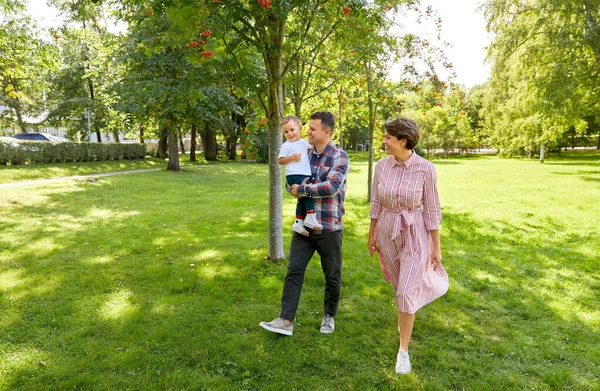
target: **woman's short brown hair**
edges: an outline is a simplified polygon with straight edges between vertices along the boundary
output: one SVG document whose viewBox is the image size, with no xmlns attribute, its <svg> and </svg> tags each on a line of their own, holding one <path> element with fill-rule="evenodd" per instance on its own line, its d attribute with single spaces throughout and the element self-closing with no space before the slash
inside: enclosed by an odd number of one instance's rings
<svg viewBox="0 0 600 391">
<path fill-rule="evenodd" d="M 406 141 L 406 148 L 410 150 L 414 149 L 418 143 L 419 139 L 419 129 L 417 124 L 414 120 L 404 117 L 393 119 L 385 122 L 385 129 L 389 135 L 396 137 L 398 140 L 405 139 Z"/>
</svg>

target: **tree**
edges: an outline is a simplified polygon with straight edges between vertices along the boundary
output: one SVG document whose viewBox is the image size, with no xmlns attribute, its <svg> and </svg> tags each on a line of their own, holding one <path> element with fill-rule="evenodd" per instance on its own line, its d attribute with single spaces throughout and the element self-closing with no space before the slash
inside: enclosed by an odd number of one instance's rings
<svg viewBox="0 0 600 391">
<path fill-rule="evenodd" d="M 600 16 L 600 2 L 596 0 L 583 0 L 569 1 L 561 0 L 520 2 L 512 0 L 489 0 L 484 5 L 489 31 L 496 35 L 488 52 L 493 64 L 490 92 L 493 96 L 485 107 L 493 132 L 493 140 L 510 153 L 527 152 L 531 154 L 534 148 L 539 148 L 542 162 L 544 149 L 549 144 L 556 144 L 564 132 L 575 129 L 580 133 L 585 132 L 589 123 L 585 118 L 599 118 L 600 108 L 597 103 L 600 99 L 600 29 L 598 23 Z"/>
<path fill-rule="evenodd" d="M 40 116 L 44 110 L 44 95 L 47 88 L 48 73 L 56 67 L 52 48 L 40 38 L 38 33 L 35 29 L 35 24 L 28 16 L 21 16 L 16 12 L 23 7 L 18 3 L 14 2 L 2 3 L 4 13 L 0 31 L 0 103 L 10 109 L 0 114 L 5 120 L 18 126 L 21 132 L 28 132 L 24 116 Z"/>
<path fill-rule="evenodd" d="M 76 124 L 79 133 L 88 134 L 88 120 L 84 113 L 88 113 L 92 131 L 96 134 L 97 141 L 101 143 L 101 132 L 111 132 L 115 141 L 119 141 L 118 132 L 124 119 L 114 108 L 115 98 L 110 89 L 112 83 L 120 78 L 123 71 L 123 65 L 111 60 L 112 55 L 118 48 L 119 38 L 103 29 L 98 28 L 70 27 L 65 26 L 55 31 L 54 36 L 60 52 L 61 66 L 54 75 L 52 79 L 53 92 L 49 98 L 52 104 L 52 109 L 49 114 L 49 120 L 54 123 L 62 123 L 66 121 Z"/>
</svg>

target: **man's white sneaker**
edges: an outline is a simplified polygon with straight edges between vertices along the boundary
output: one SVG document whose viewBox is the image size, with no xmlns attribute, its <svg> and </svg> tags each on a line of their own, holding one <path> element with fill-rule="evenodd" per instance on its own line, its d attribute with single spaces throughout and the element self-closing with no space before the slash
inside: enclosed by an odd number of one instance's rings
<svg viewBox="0 0 600 391">
<path fill-rule="evenodd" d="M 407 374 L 410 372 L 411 368 L 410 360 L 408 352 L 401 350 L 399 350 L 397 356 L 396 368 L 395 369 L 397 374 Z"/>
<path fill-rule="evenodd" d="M 270 322 L 262 322 L 258 325 L 263 328 L 271 332 L 272 332 L 284 335 L 291 336 L 293 332 L 293 323 L 288 326 L 283 318 L 277 318 Z"/>
<path fill-rule="evenodd" d="M 327 315 L 322 318 L 321 328 L 320 326 L 320 332 L 323 334 L 328 334 L 332 333 L 335 329 L 335 327 L 334 318 L 329 316 L 330 315 Z"/>
<path fill-rule="evenodd" d="M 307 227 L 316 230 L 322 230 L 323 226 L 318 222 L 316 217 L 316 213 L 307 213 L 303 224 Z"/>
<path fill-rule="evenodd" d="M 304 221 L 301 219 L 296 219 L 294 224 L 293 224 L 291 228 L 292 230 L 293 231 L 305 236 L 309 236 L 310 235 L 308 231 L 304 228 Z"/>
</svg>

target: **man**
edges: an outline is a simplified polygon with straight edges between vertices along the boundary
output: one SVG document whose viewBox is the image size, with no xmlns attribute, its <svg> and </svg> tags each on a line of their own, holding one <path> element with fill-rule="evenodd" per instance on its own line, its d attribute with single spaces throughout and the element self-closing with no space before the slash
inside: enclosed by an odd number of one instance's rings
<svg viewBox="0 0 600 391">
<path fill-rule="evenodd" d="M 320 330 L 324 334 L 332 333 L 335 329 L 334 318 L 337 312 L 341 288 L 342 247 L 344 203 L 346 188 L 346 177 L 349 166 L 349 159 L 347 154 L 332 143 L 332 139 L 335 122 L 333 114 L 329 112 L 316 112 L 311 117 L 307 134 L 312 148 L 308 151 L 311 169 L 311 183 L 307 185 L 306 180 L 300 185 L 295 184 L 287 188 L 295 198 L 306 197 L 314 198 L 317 217 L 323 227 L 321 231 L 310 230 L 310 235 L 306 237 L 294 231 L 291 243 L 287 274 L 283 288 L 280 317 L 270 322 L 261 322 L 260 326 L 269 331 L 285 335 L 293 335 L 293 324 L 298 306 L 306 269 L 315 251 L 319 254 L 325 278 L 324 313 Z"/>
</svg>

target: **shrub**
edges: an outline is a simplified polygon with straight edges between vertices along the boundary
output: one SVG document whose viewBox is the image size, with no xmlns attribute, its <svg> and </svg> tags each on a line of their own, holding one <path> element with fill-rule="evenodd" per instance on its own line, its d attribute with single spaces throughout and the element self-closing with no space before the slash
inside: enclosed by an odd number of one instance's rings
<svg viewBox="0 0 600 391">
<path fill-rule="evenodd" d="M 49 163 L 81 162 L 90 161 L 120 160 L 121 159 L 143 159 L 146 153 L 144 144 L 98 143 L 53 142 L 39 141 L 8 141 L 2 140 L 0 143 L 0 164 L 5 165 L 9 163 L 13 165 Z"/>
</svg>

